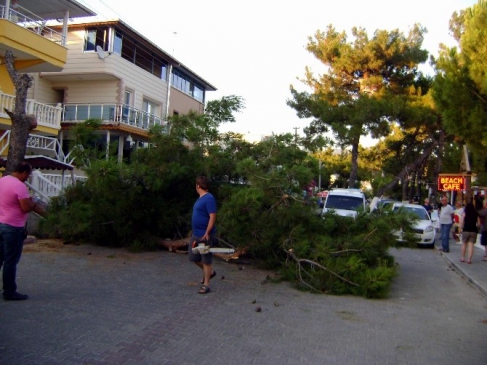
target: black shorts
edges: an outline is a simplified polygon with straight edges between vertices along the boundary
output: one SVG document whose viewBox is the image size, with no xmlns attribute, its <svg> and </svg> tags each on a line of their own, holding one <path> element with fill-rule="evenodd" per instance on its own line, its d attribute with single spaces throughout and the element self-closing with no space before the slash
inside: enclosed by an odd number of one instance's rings
<svg viewBox="0 0 487 365">
<path fill-rule="evenodd" d="M 212 264 L 212 253 L 205 254 L 193 253 L 192 250 L 192 246 L 194 241 L 198 241 L 199 237 L 192 236 L 189 243 L 188 248 L 188 253 L 189 261 L 194 262 L 202 262 L 203 264 L 210 265 Z M 209 243 L 210 247 L 214 247 L 216 242 L 216 236 L 212 235 L 210 238 Z"/>
</svg>

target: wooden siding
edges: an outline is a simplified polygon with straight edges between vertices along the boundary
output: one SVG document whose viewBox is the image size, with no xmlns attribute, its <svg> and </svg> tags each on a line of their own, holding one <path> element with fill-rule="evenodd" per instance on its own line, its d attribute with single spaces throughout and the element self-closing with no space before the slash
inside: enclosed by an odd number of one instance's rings
<svg viewBox="0 0 487 365">
<path fill-rule="evenodd" d="M 31 88 L 29 88 L 27 98 L 35 100 L 40 103 L 49 104 L 54 104 L 61 103 L 64 101 L 59 99 L 59 92 L 53 89 L 52 84 L 50 81 L 40 78 L 38 73 L 30 74 L 33 78 L 33 83 Z"/>
<path fill-rule="evenodd" d="M 88 93 L 98 92 L 93 87 L 102 87 L 103 82 L 110 85 L 109 97 L 111 102 L 122 103 L 125 88 L 130 89 L 134 95 L 134 104 L 131 106 L 142 110 L 142 103 L 145 98 L 155 103 L 159 106 L 157 116 L 163 116 L 166 106 L 167 86 L 167 82 L 138 67 L 134 64 L 124 59 L 119 55 L 115 53 L 110 54 L 106 53 L 105 59 L 100 59 L 96 52 L 83 52 L 84 42 L 84 31 L 69 31 L 68 42 L 68 59 L 65 67 L 61 74 L 65 75 L 72 74 L 79 75 L 79 78 L 94 78 L 89 75 L 98 75 L 102 78 L 109 76 L 113 79 L 109 81 L 102 81 L 96 84 L 83 84 L 89 87 Z M 77 100 L 80 90 L 73 91 L 72 85 L 80 83 L 80 81 L 74 81 L 65 82 L 69 87 L 68 100 L 65 101 L 70 103 L 81 102 Z M 102 101 L 94 97 L 89 101 L 83 97 L 84 102 L 99 103 Z M 113 92 L 116 92 L 116 100 L 112 99 Z M 114 79 L 119 80 L 114 83 Z M 106 87 L 103 92 L 107 92 Z"/>
</svg>

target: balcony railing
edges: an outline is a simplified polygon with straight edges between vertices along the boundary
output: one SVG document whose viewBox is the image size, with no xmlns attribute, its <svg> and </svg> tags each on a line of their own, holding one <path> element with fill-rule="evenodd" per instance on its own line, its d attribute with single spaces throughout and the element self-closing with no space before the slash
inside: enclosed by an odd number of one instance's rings
<svg viewBox="0 0 487 365">
<path fill-rule="evenodd" d="M 59 196 L 62 191 L 67 187 L 72 185 L 77 181 L 86 181 L 88 177 L 80 176 L 65 176 L 56 174 L 43 174 L 39 171 L 35 170 L 30 177 L 28 182 L 30 188 L 34 190 L 37 194 L 41 196 L 45 202 L 49 202 L 50 197 Z M 73 177 L 75 178 L 73 183 Z"/>
<path fill-rule="evenodd" d="M 20 26 L 44 37 L 50 40 L 63 46 L 66 46 L 65 38 L 62 34 L 46 26 L 46 20 L 32 13 L 26 9 L 18 5 L 18 10 L 15 10 L 12 8 L 7 9 L 5 5 L 0 5 L 0 18 L 6 19 Z"/>
<path fill-rule="evenodd" d="M 56 138 L 33 134 L 29 134 L 26 144 L 26 147 L 35 151 L 54 158 L 59 161 L 70 165 L 74 162 L 74 157 L 70 155 L 73 151 L 72 149 L 66 156 L 62 150 L 60 142 Z M 11 130 L 6 130 L 0 137 L 0 156 L 5 154 L 8 147 L 9 147 L 10 141 Z M 75 146 L 75 149 L 79 149 L 79 146 Z"/>
<path fill-rule="evenodd" d="M 38 126 L 43 126 L 59 130 L 61 126 L 61 120 L 62 110 L 61 103 L 55 106 L 39 103 L 29 98 L 26 103 L 26 113 L 36 115 Z M 3 112 L 5 108 L 13 112 L 15 109 L 15 96 L 13 95 L 5 94 L 0 92 L 0 117 L 9 118 L 7 114 Z"/>
<path fill-rule="evenodd" d="M 124 124 L 147 130 L 156 125 L 164 125 L 163 119 L 152 114 L 134 108 L 125 104 L 65 104 L 62 119 L 63 122 L 82 122 L 88 119 L 100 119 L 105 123 Z"/>
</svg>

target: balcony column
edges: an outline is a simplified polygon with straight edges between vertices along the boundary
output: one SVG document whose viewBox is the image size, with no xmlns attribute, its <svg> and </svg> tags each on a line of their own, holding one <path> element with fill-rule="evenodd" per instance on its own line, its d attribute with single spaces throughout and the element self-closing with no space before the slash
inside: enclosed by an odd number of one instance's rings
<svg viewBox="0 0 487 365">
<path fill-rule="evenodd" d="M 110 140 L 110 130 L 107 130 L 106 143 L 106 160 L 110 159 L 109 158 L 109 154 Z"/>
<path fill-rule="evenodd" d="M 117 155 L 118 159 L 118 162 L 121 163 L 123 159 L 123 150 L 125 139 L 122 135 L 120 135 L 118 141 L 118 151 Z"/>
<path fill-rule="evenodd" d="M 58 156 L 63 156 L 62 162 L 67 163 L 66 158 L 66 156 L 64 156 L 63 149 L 64 131 L 62 130 L 60 130 L 58 135 L 59 147 L 58 147 L 59 149 Z"/>
<path fill-rule="evenodd" d="M 61 102 L 60 104 L 59 102 L 56 106 L 55 118 L 55 122 L 56 128 L 60 129 L 61 125 L 62 112 L 63 110 Z"/>
<path fill-rule="evenodd" d="M 68 27 L 69 17 L 69 10 L 66 10 L 64 17 L 62 31 L 62 46 L 66 46 L 67 42 Z"/>
<path fill-rule="evenodd" d="M 30 99 L 27 99 L 26 102 L 26 114 L 34 114 L 34 104 L 35 104 L 34 100 Z"/>
</svg>

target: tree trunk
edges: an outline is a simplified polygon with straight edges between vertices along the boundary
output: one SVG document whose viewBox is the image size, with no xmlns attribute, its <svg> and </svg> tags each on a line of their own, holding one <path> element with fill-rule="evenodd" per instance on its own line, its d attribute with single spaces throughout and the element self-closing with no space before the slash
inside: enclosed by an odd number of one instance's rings
<svg viewBox="0 0 487 365">
<path fill-rule="evenodd" d="M 432 152 L 438 145 L 438 141 L 433 140 L 433 141 L 429 146 L 424 149 L 423 154 L 419 156 L 416 160 L 405 166 L 397 176 L 390 182 L 379 189 L 376 196 L 381 196 L 387 191 L 394 187 L 400 180 L 405 180 L 409 172 L 416 170 L 428 159 Z"/>
<path fill-rule="evenodd" d="M 434 182 L 432 186 L 432 195 L 436 198 L 438 198 L 438 187 L 437 183 L 438 177 L 440 173 L 442 170 L 442 159 L 444 147 L 445 142 L 446 134 L 443 130 L 440 130 L 438 145 L 437 161 L 434 168 Z"/>
<path fill-rule="evenodd" d="M 411 178 L 410 179 L 409 189 L 407 201 L 412 202 L 414 197 L 414 193 L 416 185 L 417 179 L 417 173 L 418 172 L 414 171 L 410 173 Z"/>
<path fill-rule="evenodd" d="M 353 140 L 352 144 L 351 159 L 351 169 L 348 186 L 350 188 L 355 188 L 358 170 L 358 157 L 359 151 L 358 153 L 359 143 L 359 138 Z"/>
<path fill-rule="evenodd" d="M 32 83 L 32 78 L 26 74 L 19 74 L 14 66 L 14 57 L 11 51 L 6 51 L 5 56 L 5 63 L 10 77 L 14 85 L 16 94 L 15 104 L 15 108 L 14 112 L 4 109 L 6 113 L 10 116 L 12 125 L 10 139 L 5 175 L 10 174 L 14 169 L 16 165 L 24 160 L 29 132 L 37 126 L 37 122 L 35 116 L 26 114 L 26 108 L 27 92 Z"/>
<path fill-rule="evenodd" d="M 408 195 L 407 193 L 409 188 L 410 180 L 408 176 L 405 176 L 402 180 L 402 195 L 401 200 L 404 201 L 408 200 Z"/>
</svg>

